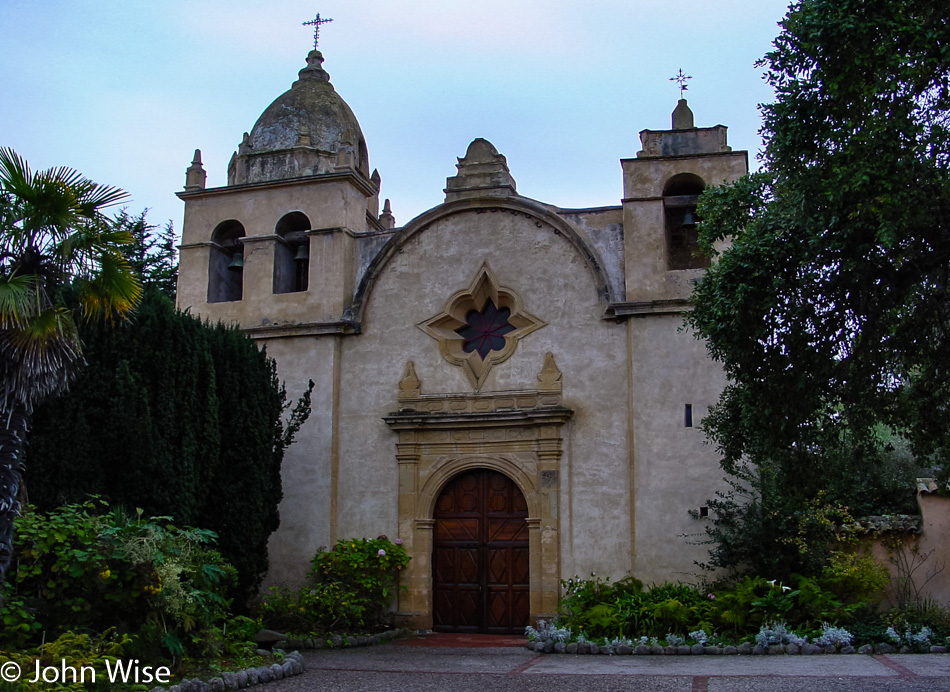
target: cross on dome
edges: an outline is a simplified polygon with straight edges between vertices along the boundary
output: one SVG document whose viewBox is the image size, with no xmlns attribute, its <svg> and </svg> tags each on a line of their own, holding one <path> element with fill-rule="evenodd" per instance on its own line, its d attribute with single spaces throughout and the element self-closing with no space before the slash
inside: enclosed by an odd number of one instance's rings
<svg viewBox="0 0 950 692">
<path fill-rule="evenodd" d="M 327 23 L 332 22 L 333 18 L 321 18 L 319 11 L 313 20 L 310 20 L 302 23 L 303 26 L 314 26 L 314 50 L 317 50 L 318 46 L 320 25 Z"/>
</svg>

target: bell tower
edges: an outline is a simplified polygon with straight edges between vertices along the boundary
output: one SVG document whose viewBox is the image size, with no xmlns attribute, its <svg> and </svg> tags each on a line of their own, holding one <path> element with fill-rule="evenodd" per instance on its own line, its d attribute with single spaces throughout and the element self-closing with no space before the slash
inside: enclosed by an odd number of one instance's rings
<svg viewBox="0 0 950 692">
<path fill-rule="evenodd" d="M 347 333 L 355 328 L 343 317 L 352 300 L 358 267 L 359 238 L 386 230 L 379 218 L 379 174 L 370 174 L 367 146 L 357 118 L 332 85 L 321 52 L 314 47 L 290 88 L 267 107 L 229 160 L 226 186 L 207 188 L 199 153 L 187 171 L 185 189 L 177 195 L 185 202 L 178 305 L 210 319 L 236 323 L 253 337 L 262 338 Z"/>
<path fill-rule="evenodd" d="M 650 312 L 681 312 L 687 304 L 693 283 L 710 263 L 699 250 L 696 241 L 697 227 L 696 204 L 698 196 L 706 187 L 735 181 L 748 172 L 748 156 L 746 151 L 733 152 L 727 144 L 727 126 L 721 125 L 705 128 L 695 127 L 693 114 L 685 99 L 681 98 L 672 114 L 672 127 L 668 130 L 644 130 L 640 132 L 641 149 L 636 158 L 622 160 L 626 298 L 630 310 Z"/>
</svg>

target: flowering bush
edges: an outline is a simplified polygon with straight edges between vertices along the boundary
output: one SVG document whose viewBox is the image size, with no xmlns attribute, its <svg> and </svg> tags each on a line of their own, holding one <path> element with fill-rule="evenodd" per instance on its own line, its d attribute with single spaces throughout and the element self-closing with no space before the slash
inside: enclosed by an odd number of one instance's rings
<svg viewBox="0 0 950 692">
<path fill-rule="evenodd" d="M 400 540 L 391 542 L 384 536 L 374 539 L 356 539 L 340 540 L 331 551 L 319 551 L 312 561 L 312 567 L 308 574 L 310 583 L 297 592 L 277 587 L 271 589 L 260 605 L 260 615 L 268 627 L 299 633 L 324 633 L 332 631 L 358 632 L 378 629 L 383 623 L 385 614 L 397 594 L 400 576 L 410 559 Z"/>
</svg>

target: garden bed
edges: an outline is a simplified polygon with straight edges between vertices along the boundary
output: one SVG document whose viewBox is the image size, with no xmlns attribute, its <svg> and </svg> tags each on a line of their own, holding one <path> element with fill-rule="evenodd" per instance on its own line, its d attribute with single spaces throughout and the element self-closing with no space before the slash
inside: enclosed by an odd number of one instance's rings
<svg viewBox="0 0 950 692">
<path fill-rule="evenodd" d="M 907 653 L 948 653 L 948 646 L 931 645 L 928 652 L 915 651 L 909 647 L 896 647 L 886 643 L 873 645 L 867 644 L 857 648 L 849 645 L 841 647 L 832 645 L 822 646 L 814 644 L 775 644 L 767 646 L 745 642 L 735 646 L 705 646 L 700 644 L 675 646 L 649 645 L 600 645 L 589 642 L 548 642 L 529 641 L 526 648 L 539 653 L 586 655 L 777 655 L 878 654 Z"/>
</svg>

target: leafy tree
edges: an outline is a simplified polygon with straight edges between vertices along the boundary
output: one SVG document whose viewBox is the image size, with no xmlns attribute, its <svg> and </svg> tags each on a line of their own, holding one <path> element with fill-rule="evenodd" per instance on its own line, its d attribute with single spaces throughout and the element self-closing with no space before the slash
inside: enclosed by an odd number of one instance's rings
<svg viewBox="0 0 950 692">
<path fill-rule="evenodd" d="M 127 194 L 117 188 L 96 184 L 65 166 L 33 173 L 26 161 L 9 148 L 0 148 L 0 374 L 0 584 L 4 580 L 12 555 L 13 522 L 18 513 L 22 450 L 33 408 L 43 397 L 65 389 L 83 355 L 77 324 L 82 319 L 123 316 L 133 308 L 140 295 L 140 286 L 120 248 L 131 241 L 129 234 L 108 224 L 101 210 L 124 199 Z M 75 288 L 79 307 L 71 308 L 61 300 L 61 290 L 70 285 Z"/>
<path fill-rule="evenodd" d="M 173 224 L 170 220 L 161 228 L 147 222 L 148 208 L 133 217 L 123 209 L 118 212 L 113 222 L 115 229 L 128 232 L 132 239 L 131 243 L 125 247 L 125 255 L 143 284 L 156 287 L 163 294 L 174 300 L 176 294 L 178 271 L 176 244 L 178 239 L 175 233 Z"/>
<path fill-rule="evenodd" d="M 84 329 L 87 364 L 65 396 L 52 398 L 37 409 L 28 442 L 26 479 L 32 503 L 47 511 L 95 493 L 131 511 L 138 507 L 150 515 L 172 516 L 176 522 L 211 529 L 219 535 L 218 549 L 238 571 L 237 595 L 243 599 L 254 593 L 267 566 L 267 540 L 279 524 L 278 506 L 281 496 L 280 469 L 284 451 L 309 413 L 310 390 L 306 391 L 283 422 L 290 403 L 276 376 L 275 363 L 237 328 L 207 324 L 175 309 L 171 301 L 153 286 L 147 286 L 141 302 L 129 322 L 109 330 L 93 324 Z M 121 421 L 121 425 L 103 425 L 102 421 Z"/>
<path fill-rule="evenodd" d="M 752 481 L 764 505 L 777 500 L 760 494 L 779 491 L 798 508 L 815 499 L 830 477 L 850 476 L 852 487 L 861 486 L 868 471 L 887 451 L 881 426 L 908 440 L 917 458 L 947 460 L 950 453 L 950 283 L 950 171 L 950 50 L 950 23 L 944 10 L 929 0 L 801 0 L 791 6 L 772 50 L 762 62 L 777 101 L 763 107 L 765 147 L 762 170 L 733 184 L 707 191 L 700 200 L 701 236 L 707 247 L 730 238 L 731 243 L 695 290 L 696 309 L 688 319 L 729 375 L 729 385 L 703 426 L 722 452 L 724 469 Z M 845 492 L 827 500 L 849 501 Z"/>
</svg>

